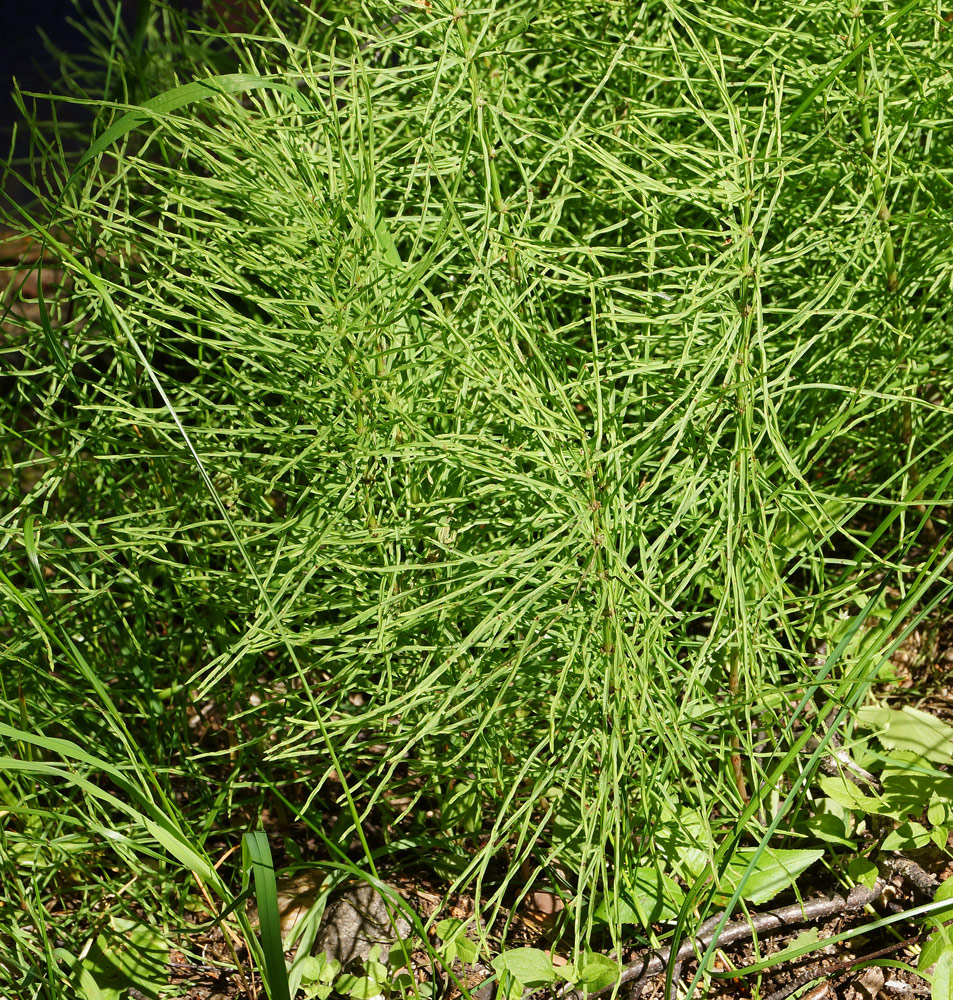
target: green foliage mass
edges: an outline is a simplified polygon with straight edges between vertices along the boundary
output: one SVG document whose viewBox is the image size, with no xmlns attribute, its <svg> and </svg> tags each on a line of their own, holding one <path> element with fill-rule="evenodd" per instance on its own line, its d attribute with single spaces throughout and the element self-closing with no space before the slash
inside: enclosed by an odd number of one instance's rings
<svg viewBox="0 0 953 1000">
<path fill-rule="evenodd" d="M 872 681 L 899 622 L 935 584 L 929 546 L 946 528 L 950 458 L 951 241 L 950 32 L 935 3 L 758 2 L 555 2 L 299 4 L 274 0 L 249 34 L 222 35 L 153 3 L 128 35 L 108 17 L 92 33 L 102 70 L 73 78 L 74 100 L 95 96 L 99 144 L 79 168 L 40 123 L 32 182 L 47 259 L 62 261 L 68 322 L 30 322 L 1 346 L 16 370 L 1 405 L 5 498 L 0 534 L 6 656 L 0 716 L 12 728 L 76 740 L 119 768 L 133 768 L 201 847 L 212 830 L 238 829 L 262 808 L 286 808 L 342 846 L 373 817 L 383 855 L 407 850 L 491 905 L 503 904 L 522 858 L 562 886 L 581 937 L 627 873 L 646 865 L 690 884 L 726 836 L 761 836 L 785 792 L 763 780 L 794 738 L 790 719 L 805 690 L 855 704 Z M 85 858 L 118 819 L 79 786 L 8 776 L 5 793 L 14 815 L 44 816 L 55 868 L 78 816 L 101 832 L 68 856 Z M 890 598 L 822 675 L 812 653 L 836 642 L 885 579 Z M 29 825 L 0 839 L 5 866 Z M 14 967 L 45 947 L 26 935 Z M 55 874 L 36 859 L 33 878 L 48 888 Z"/>
</svg>

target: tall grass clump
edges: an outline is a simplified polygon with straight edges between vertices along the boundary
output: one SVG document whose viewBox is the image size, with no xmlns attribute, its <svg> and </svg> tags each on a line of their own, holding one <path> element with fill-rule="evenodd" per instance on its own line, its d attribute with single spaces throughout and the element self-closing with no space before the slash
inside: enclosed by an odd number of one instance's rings
<svg viewBox="0 0 953 1000">
<path fill-rule="evenodd" d="M 64 968 L 44 929 L 43 898 L 69 887 L 90 927 L 99 919 L 91 899 L 134 879 L 106 908 L 150 913 L 164 927 L 181 918 L 183 864 L 228 900 L 210 859 L 267 811 L 287 830 L 307 827 L 370 872 L 414 857 L 492 910 L 547 879 L 566 900 L 577 946 L 640 867 L 691 884 L 718 862 L 717 847 L 797 823 L 784 798 L 808 757 L 787 753 L 803 727 L 863 698 L 917 601 L 936 593 L 949 517 L 951 294 L 950 30 L 935 2 L 584 3 L 298 3 L 270 0 L 246 32 L 229 35 L 154 3 L 130 36 L 109 10 L 97 42 L 103 73 L 66 101 L 96 100 L 97 127 L 78 166 L 41 124 L 59 105 L 34 98 L 43 183 L 15 225 L 33 229 L 64 283 L 2 346 L 10 365 L 1 406 L 5 500 L 0 529 L 6 667 L 0 679 L 8 820 L 0 842 L 8 899 L 32 914 L 9 941 L 0 968 L 19 983 L 32 960 Z"/>
</svg>

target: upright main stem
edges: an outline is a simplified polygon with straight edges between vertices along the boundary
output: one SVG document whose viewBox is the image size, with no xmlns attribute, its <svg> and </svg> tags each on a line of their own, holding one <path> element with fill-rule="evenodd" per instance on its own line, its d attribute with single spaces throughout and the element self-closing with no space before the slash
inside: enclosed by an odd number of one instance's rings
<svg viewBox="0 0 953 1000">
<path fill-rule="evenodd" d="M 886 204 L 884 189 L 880 176 L 873 161 L 874 141 L 867 101 L 868 95 L 864 56 L 863 52 L 858 52 L 856 59 L 856 87 L 860 110 L 860 122 L 864 153 L 871 165 L 872 175 L 872 186 L 877 214 L 884 232 L 884 242 L 883 246 L 885 274 L 888 291 L 895 294 L 899 288 L 899 276 L 896 262 L 895 249 L 889 225 L 889 211 Z M 853 8 L 853 45 L 856 49 L 861 43 L 862 33 L 862 11 L 858 8 Z"/>
<path fill-rule="evenodd" d="M 475 118 L 483 149 L 489 183 L 492 206 L 497 215 L 500 234 L 507 249 L 506 255 L 511 279 L 517 279 L 517 268 L 515 250 L 509 236 L 509 229 L 507 217 L 507 205 L 502 193 L 496 161 L 496 154 L 485 112 L 487 101 L 482 95 L 475 54 L 471 46 L 469 33 L 463 12 L 459 12 L 453 16 L 463 45 L 464 55 L 467 61 Z"/>
<path fill-rule="evenodd" d="M 893 296 L 898 295 L 900 283 L 894 243 L 889 223 L 889 210 L 886 203 L 884 187 L 874 160 L 874 138 L 868 106 L 868 94 L 864 52 L 858 52 L 856 58 L 856 87 L 860 111 L 860 124 L 864 153 L 871 165 L 871 183 L 876 210 L 883 232 L 883 256 L 887 291 Z M 905 399 L 901 405 L 901 418 L 900 437 L 905 459 L 909 461 L 912 436 L 912 408 L 909 399 Z M 851 12 L 853 18 L 852 33 L 852 44 L 855 49 L 861 45 L 863 12 L 859 6 L 854 6 Z M 898 360 L 903 350 L 903 343 L 900 331 L 899 302 L 895 297 L 893 303 L 894 324 L 897 329 L 897 343 L 896 348 Z M 910 465 L 910 483 L 913 499 L 919 499 L 917 487 L 919 476 L 918 462 L 914 461 Z M 930 518 L 924 524 L 924 534 L 927 540 L 934 538 L 936 533 Z M 916 509 L 921 513 L 925 513 L 924 504 L 917 504 Z"/>
</svg>

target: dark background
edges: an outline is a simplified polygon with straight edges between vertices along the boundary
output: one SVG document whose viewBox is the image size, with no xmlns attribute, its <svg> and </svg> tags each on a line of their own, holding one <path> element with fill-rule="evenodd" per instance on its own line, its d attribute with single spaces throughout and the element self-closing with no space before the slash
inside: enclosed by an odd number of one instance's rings
<svg viewBox="0 0 953 1000">
<path fill-rule="evenodd" d="M 17 129 L 16 148 L 10 148 L 14 125 L 21 116 L 11 96 L 15 78 L 22 91 L 49 93 L 58 74 L 58 63 L 49 53 L 40 32 L 44 33 L 56 48 L 75 54 L 84 54 L 88 45 L 77 25 L 90 18 L 99 19 L 90 0 L 0 0 L 0 164 L 11 159 L 21 164 L 29 149 L 28 137 L 22 125 Z M 20 184 L 8 175 L 4 179 L 0 199 L 8 208 L 10 201 L 24 204 L 30 199 Z M 134 25 L 137 6 L 136 0 L 123 0 L 123 16 L 130 25 Z M 76 119 L 84 113 L 78 106 L 61 105 L 57 113 Z"/>
<path fill-rule="evenodd" d="M 55 72 L 55 65 L 45 51 L 38 29 L 42 29 L 58 47 L 75 52 L 82 52 L 85 46 L 83 37 L 67 20 L 77 21 L 90 15 L 90 4 L 84 0 L 77 5 L 69 0 L 0 0 L 0 100 L 0 124 L 8 126 L 16 112 L 9 95 L 14 76 L 24 90 L 47 90 L 48 86 L 43 77 L 43 68 L 49 76 Z"/>
<path fill-rule="evenodd" d="M 27 130 L 18 126 L 16 147 L 10 148 L 14 123 L 19 121 L 20 114 L 11 96 L 15 79 L 21 90 L 40 94 L 61 91 L 55 82 L 59 74 L 58 61 L 48 53 L 41 31 L 55 48 L 78 56 L 86 52 L 88 44 L 79 27 L 91 18 L 101 24 L 102 17 L 96 14 L 94 0 L 0 0 L 0 181 L 0 208 L 9 207 L 11 202 L 25 205 L 31 198 L 21 184 L 2 170 L 3 164 L 11 160 L 22 170 L 29 148 Z M 214 0 L 208 6 L 213 22 L 233 30 L 248 30 L 254 23 L 258 9 L 257 0 Z M 121 0 L 121 12 L 129 33 L 134 34 L 139 5 L 150 0 Z M 59 104 L 56 112 L 60 119 L 80 120 L 91 112 L 77 105 Z M 202 7 L 201 0 L 178 0 L 187 9 L 195 11 Z M 48 102 L 38 102 L 41 117 L 49 107 Z"/>
</svg>

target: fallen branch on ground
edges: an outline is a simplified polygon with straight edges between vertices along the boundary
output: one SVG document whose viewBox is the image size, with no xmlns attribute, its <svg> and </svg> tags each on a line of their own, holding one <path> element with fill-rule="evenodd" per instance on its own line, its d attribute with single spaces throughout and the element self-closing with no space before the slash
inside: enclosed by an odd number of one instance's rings
<svg viewBox="0 0 953 1000">
<path fill-rule="evenodd" d="M 846 896 L 838 895 L 817 898 L 768 911 L 726 924 L 717 938 L 716 946 L 721 949 L 757 936 L 775 935 L 797 926 L 819 922 L 839 914 L 856 911 L 883 899 L 893 877 L 899 877 L 930 897 L 936 887 L 936 879 L 917 864 L 907 859 L 891 859 L 881 863 L 880 874 L 873 887 L 855 886 Z M 621 997 L 630 997 L 637 993 L 646 982 L 664 973 L 671 962 L 674 967 L 673 979 L 677 979 L 681 964 L 698 956 L 710 947 L 724 915 L 723 911 L 701 924 L 693 937 L 682 942 L 673 955 L 672 946 L 644 953 L 623 968 L 618 984 L 588 994 L 589 998 L 611 993 L 618 985 Z M 581 992 L 568 987 L 559 994 L 560 1000 L 583 1000 Z"/>
</svg>

